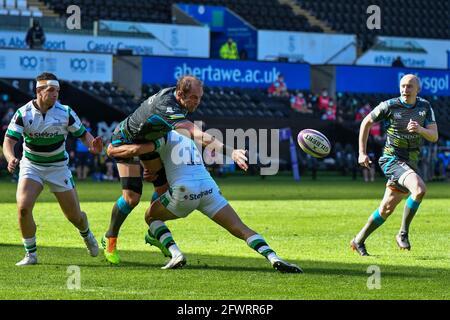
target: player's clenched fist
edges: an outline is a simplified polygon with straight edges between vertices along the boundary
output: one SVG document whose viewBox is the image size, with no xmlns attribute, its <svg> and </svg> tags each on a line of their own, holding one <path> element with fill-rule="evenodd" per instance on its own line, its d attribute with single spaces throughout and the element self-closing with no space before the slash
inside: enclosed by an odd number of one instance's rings
<svg viewBox="0 0 450 320">
<path fill-rule="evenodd" d="M 17 158 L 13 158 L 8 162 L 8 166 L 7 168 L 10 173 L 13 173 L 16 169 L 19 163 L 19 160 Z"/>
<path fill-rule="evenodd" d="M 93 154 L 99 154 L 102 152 L 103 148 L 103 142 L 101 137 L 97 137 L 92 140 L 91 145 L 89 148 L 89 152 L 90 152 Z"/>
<path fill-rule="evenodd" d="M 409 132 L 415 132 L 419 133 L 421 127 L 418 122 L 414 121 L 411 118 L 407 126 L 408 133 Z"/>
<path fill-rule="evenodd" d="M 372 163 L 368 155 L 366 154 L 359 154 L 358 161 L 359 165 L 369 168 L 371 163 Z"/>
</svg>

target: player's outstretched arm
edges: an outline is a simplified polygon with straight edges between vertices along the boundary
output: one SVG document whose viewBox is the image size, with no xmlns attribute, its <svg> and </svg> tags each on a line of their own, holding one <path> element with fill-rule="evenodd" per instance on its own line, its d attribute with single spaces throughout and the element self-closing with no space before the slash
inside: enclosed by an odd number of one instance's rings
<svg viewBox="0 0 450 320">
<path fill-rule="evenodd" d="M 114 146 L 111 144 L 108 145 L 107 154 L 109 157 L 124 158 L 129 158 L 143 154 L 152 152 L 156 150 L 156 146 L 154 142 L 150 141 L 150 142 L 143 144 L 126 144 L 118 146 Z"/>
<path fill-rule="evenodd" d="M 362 166 L 369 168 L 371 163 L 366 150 L 368 138 L 370 131 L 371 128 L 374 122 L 372 119 L 370 114 L 363 119 L 363 120 L 360 127 L 359 136 L 359 150 L 358 163 Z"/>
<path fill-rule="evenodd" d="M 234 149 L 218 140 L 213 136 L 203 131 L 191 121 L 187 120 L 177 124 L 176 127 L 177 132 L 186 136 L 205 147 L 219 152 L 232 158 L 239 167 L 245 171 L 248 169 L 247 159 L 246 154 L 246 150 L 240 149 Z"/>
<path fill-rule="evenodd" d="M 86 131 L 86 134 L 83 136 L 79 138 L 82 142 L 89 150 L 92 154 L 99 154 L 102 152 L 103 148 L 103 142 L 101 137 L 98 137 L 94 138 L 91 133 L 90 133 Z"/>
</svg>

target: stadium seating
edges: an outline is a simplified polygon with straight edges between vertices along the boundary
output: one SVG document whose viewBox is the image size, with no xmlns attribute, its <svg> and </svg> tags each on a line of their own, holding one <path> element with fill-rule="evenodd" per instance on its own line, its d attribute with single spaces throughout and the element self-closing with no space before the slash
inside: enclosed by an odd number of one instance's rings
<svg viewBox="0 0 450 320">
<path fill-rule="evenodd" d="M 29 17 L 33 16 L 34 17 L 42 17 L 43 15 L 39 8 L 33 6 L 29 7 L 27 0 L 0 0 L 0 15 L 18 16 Z"/>
<path fill-rule="evenodd" d="M 126 1 L 114 0 L 43 0 L 47 6 L 62 16 L 66 15 L 66 9 L 68 5 L 73 4 L 79 5 L 83 13 L 83 23 L 91 23 L 95 20 L 101 19 L 131 21 L 137 21 L 157 23 L 172 23 L 171 5 L 177 3 L 206 4 L 218 6 L 225 6 L 239 15 L 258 29 L 292 30 L 299 31 L 323 31 L 320 29 L 312 28 L 305 17 L 295 15 L 292 10 L 288 5 L 282 5 L 276 0 L 211 0 L 207 1 L 199 0 L 170 0 L 164 1 L 165 5 L 161 5 L 161 1 L 157 0 L 148 0 L 144 1 L 136 0 L 128 0 Z"/>
<path fill-rule="evenodd" d="M 138 101 L 134 98 L 133 94 L 132 94 L 125 90 L 112 83 L 107 82 L 89 81 L 71 81 L 71 84 L 80 90 L 90 94 L 102 100 L 112 107 L 121 110 L 126 114 L 128 114 L 135 110 L 139 105 Z"/>
<path fill-rule="evenodd" d="M 450 38 L 450 29 L 448 25 L 450 10 L 450 3 L 446 0 L 437 0 L 433 1 L 421 0 L 384 0 L 375 2 L 370 0 L 353 1 L 315 0 L 296 0 L 301 7 L 329 25 L 334 30 L 344 33 L 357 34 L 363 46 L 363 51 L 371 46 L 376 35 L 428 38 L 435 38 L 446 39 Z M 373 4 L 377 4 L 381 10 L 381 29 L 368 30 L 366 23 L 369 16 L 366 12 L 368 7 Z"/>
<path fill-rule="evenodd" d="M 291 114 L 289 100 L 288 98 L 284 98 L 268 97 L 266 89 L 251 89 L 233 88 L 211 87 L 205 87 L 202 101 L 196 112 L 199 116 L 218 117 L 247 117 L 270 118 L 278 118 L 289 117 Z M 162 88 L 167 86 L 149 85 L 142 85 L 142 100 L 147 98 L 157 92 Z"/>
</svg>

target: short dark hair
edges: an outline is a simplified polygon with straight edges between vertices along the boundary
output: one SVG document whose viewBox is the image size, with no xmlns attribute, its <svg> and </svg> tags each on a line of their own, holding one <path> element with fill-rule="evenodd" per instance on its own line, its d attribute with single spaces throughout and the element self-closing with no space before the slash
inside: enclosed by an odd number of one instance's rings
<svg viewBox="0 0 450 320">
<path fill-rule="evenodd" d="M 47 80 L 58 80 L 57 78 L 54 74 L 47 72 L 45 72 L 41 74 L 36 77 L 36 81 Z"/>
<path fill-rule="evenodd" d="M 186 75 L 179 78 L 176 85 L 176 91 L 181 91 L 184 95 L 188 94 L 191 90 L 193 84 L 195 83 L 200 86 L 202 87 L 203 86 L 203 82 L 194 76 L 188 75 Z"/>
</svg>

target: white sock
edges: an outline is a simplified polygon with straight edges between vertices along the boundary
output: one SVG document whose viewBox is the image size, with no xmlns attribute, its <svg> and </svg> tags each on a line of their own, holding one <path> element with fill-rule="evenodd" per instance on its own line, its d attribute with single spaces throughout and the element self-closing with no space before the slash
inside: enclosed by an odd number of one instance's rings
<svg viewBox="0 0 450 320">
<path fill-rule="evenodd" d="M 36 255 L 37 246 L 36 245 L 36 236 L 31 237 L 33 238 L 24 238 L 22 239 L 26 252 L 27 252 L 32 255 Z"/>
<path fill-rule="evenodd" d="M 172 255 L 172 257 L 174 257 L 178 256 L 182 254 L 180 250 L 179 249 L 176 244 L 172 244 L 174 245 L 171 245 L 168 249 Z"/>
<path fill-rule="evenodd" d="M 267 259 L 271 262 L 269 263 L 273 264 L 278 261 L 282 261 L 281 260 L 274 252 L 272 253 L 270 253 L 267 257 Z"/>
</svg>

